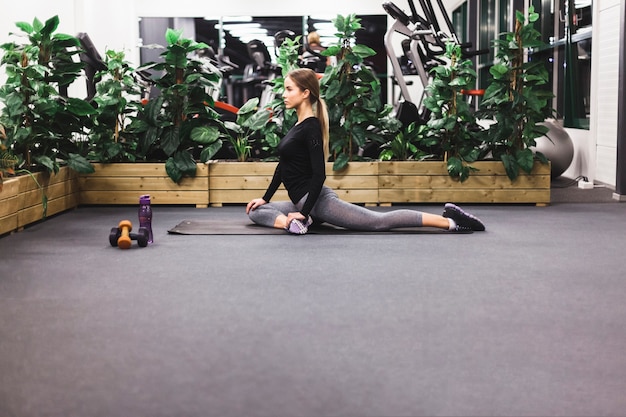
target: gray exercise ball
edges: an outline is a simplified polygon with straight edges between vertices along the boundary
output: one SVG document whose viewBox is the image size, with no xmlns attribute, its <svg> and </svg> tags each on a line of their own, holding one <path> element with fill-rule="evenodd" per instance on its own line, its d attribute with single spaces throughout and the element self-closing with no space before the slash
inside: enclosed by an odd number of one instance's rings
<svg viewBox="0 0 626 417">
<path fill-rule="evenodd" d="M 554 178 L 561 176 L 567 170 L 571 164 L 574 156 L 574 148 L 572 139 L 559 122 L 553 119 L 549 119 L 542 123 L 550 129 L 545 136 L 540 137 L 536 139 L 536 146 L 531 149 L 543 153 L 551 162 L 551 177 Z"/>
</svg>

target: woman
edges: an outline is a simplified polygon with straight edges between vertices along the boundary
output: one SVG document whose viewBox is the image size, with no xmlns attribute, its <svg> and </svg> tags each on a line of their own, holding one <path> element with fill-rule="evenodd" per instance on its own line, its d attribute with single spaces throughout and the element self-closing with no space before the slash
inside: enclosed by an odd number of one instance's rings
<svg viewBox="0 0 626 417">
<path fill-rule="evenodd" d="M 291 71 L 285 78 L 283 98 L 287 109 L 295 108 L 298 120 L 296 124 L 278 144 L 279 161 L 271 182 L 263 197 L 254 199 L 247 204 L 246 212 L 254 223 L 264 226 L 284 229 L 292 234 L 306 234 L 315 217 L 316 222 L 323 222 L 348 229 L 366 231 L 381 231 L 404 227 L 431 227 L 454 231 L 482 231 L 486 229 L 479 219 L 450 203 L 446 204 L 443 215 L 438 215 L 403 209 L 386 212 L 378 212 L 340 200 L 335 192 L 324 184 L 325 178 L 325 162 L 329 154 L 328 145 L 329 140 L 328 117 L 324 101 L 320 97 L 319 81 L 314 71 L 304 68 Z M 281 202 L 269 202 L 282 182 L 285 187 L 291 201 Z"/>
</svg>

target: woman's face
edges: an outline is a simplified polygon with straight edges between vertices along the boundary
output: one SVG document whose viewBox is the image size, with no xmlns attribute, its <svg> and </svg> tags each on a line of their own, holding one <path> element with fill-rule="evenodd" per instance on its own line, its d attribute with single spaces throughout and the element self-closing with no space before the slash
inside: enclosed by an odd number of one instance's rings
<svg viewBox="0 0 626 417">
<path fill-rule="evenodd" d="M 309 94 L 309 90 L 301 90 L 290 77 L 287 77 L 284 82 L 285 89 L 283 94 L 283 98 L 285 105 L 287 109 L 296 108 L 305 100 L 308 100 Z"/>
</svg>

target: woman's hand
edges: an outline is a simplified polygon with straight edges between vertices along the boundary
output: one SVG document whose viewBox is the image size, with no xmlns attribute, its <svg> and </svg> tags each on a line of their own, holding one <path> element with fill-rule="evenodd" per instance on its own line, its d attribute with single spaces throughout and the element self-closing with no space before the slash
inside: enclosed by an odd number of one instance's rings
<svg viewBox="0 0 626 417">
<path fill-rule="evenodd" d="M 299 212 L 292 212 L 287 214 L 287 220 L 286 224 L 288 225 L 292 222 L 291 221 L 295 219 L 300 220 L 306 220 L 305 216 L 303 215 Z"/>
<path fill-rule="evenodd" d="M 246 209 L 246 214 L 250 214 L 248 213 L 252 210 L 254 210 L 258 207 L 267 203 L 266 201 L 261 198 L 256 198 L 258 199 L 254 199 L 247 204 Z"/>
</svg>

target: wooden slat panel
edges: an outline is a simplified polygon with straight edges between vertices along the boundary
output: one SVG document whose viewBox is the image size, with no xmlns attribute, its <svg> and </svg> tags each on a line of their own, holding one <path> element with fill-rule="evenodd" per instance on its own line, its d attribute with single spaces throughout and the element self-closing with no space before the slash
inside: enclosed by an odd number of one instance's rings
<svg viewBox="0 0 626 417">
<path fill-rule="evenodd" d="M 345 189 L 347 190 L 352 189 L 361 189 L 378 190 L 378 176 L 346 176 L 341 178 L 335 177 L 328 177 L 325 183 L 328 186 L 336 190 Z"/>
<path fill-rule="evenodd" d="M 211 191 L 220 189 L 227 190 L 266 190 L 271 180 L 271 176 L 225 176 L 215 177 L 213 176 L 209 178 L 209 188 Z"/>
<path fill-rule="evenodd" d="M 110 164 L 94 164 L 96 170 L 94 174 L 79 175 L 80 204 L 137 204 L 139 196 L 143 194 L 150 194 L 152 204 L 192 204 L 198 206 L 208 206 L 209 194 L 208 166 L 204 164 L 197 164 L 196 177 L 184 178 L 176 185 L 167 175 L 164 163 L 112 163 Z"/>
<path fill-rule="evenodd" d="M 238 203 L 243 204 L 247 203 L 253 199 L 258 198 L 262 196 L 262 191 L 256 190 L 211 190 L 211 204 L 229 204 Z M 374 204 L 378 202 L 378 191 L 366 190 L 335 190 L 340 198 L 346 201 L 356 203 L 372 203 Z M 289 200 L 287 193 L 283 190 L 278 190 L 271 201 L 285 201 Z"/>
<path fill-rule="evenodd" d="M 219 189 L 210 191 L 210 203 L 213 204 L 247 203 L 253 199 L 262 197 L 264 190 L 224 190 Z M 286 191 L 279 189 L 272 198 L 272 201 L 285 201 L 289 199 Z"/>
<path fill-rule="evenodd" d="M 233 162 L 215 161 L 208 164 L 209 170 L 209 176 L 222 176 L 243 175 L 247 176 L 266 175 L 272 176 L 275 171 L 277 162 Z M 339 177 L 349 175 L 378 175 L 378 162 L 374 161 L 370 162 L 355 162 L 349 163 L 347 167 L 340 171 L 332 171 L 333 163 L 326 163 L 326 175 Z"/>
<path fill-rule="evenodd" d="M 0 217 L 4 217 L 16 213 L 22 205 L 23 197 L 21 196 L 13 196 L 13 197 L 2 199 L 0 199 Z"/>
<path fill-rule="evenodd" d="M 171 179 L 163 177 L 102 177 L 81 176 L 78 180 L 81 189 L 92 191 L 127 191 L 132 190 L 139 194 L 144 194 L 155 191 L 179 191 L 208 190 L 209 184 L 208 177 L 185 178 L 181 180 L 180 184 L 174 183 Z"/>
<path fill-rule="evenodd" d="M 481 169 L 463 183 L 450 180 L 443 162 L 362 162 L 349 164 L 347 169 L 341 172 L 332 172 L 332 164 L 327 164 L 327 185 L 334 189 L 344 199 L 351 202 L 371 204 L 382 203 L 443 202 L 448 201 L 498 203 L 549 203 L 550 171 L 549 165 L 537 164 L 532 176 L 522 175 L 513 184 L 505 174 L 501 161 L 475 163 Z M 158 173 L 164 173 L 164 164 L 105 164 L 100 168 L 101 176 L 80 176 L 81 204 L 136 204 L 139 194 L 147 193 L 152 195 L 154 204 L 209 204 L 236 203 L 243 204 L 262 195 L 268 186 L 276 166 L 276 162 L 225 162 L 219 161 L 200 166 L 208 177 L 183 180 L 178 186 L 165 176 L 159 177 Z M 121 173 L 142 172 L 139 179 L 124 178 Z M 288 198 L 282 188 L 274 199 L 284 200 Z M 201 195 L 204 201 L 191 201 Z M 116 174 L 107 177 L 102 172 Z M 109 191 L 110 196 L 106 197 L 105 191 Z M 195 193 L 193 197 L 186 193 Z M 145 175 L 146 166 L 149 172 Z"/>
<path fill-rule="evenodd" d="M 471 203 L 550 203 L 550 190 L 459 190 L 422 190 L 396 189 L 394 190 L 379 190 L 379 197 L 381 204 L 398 203 L 443 203 L 448 202 Z"/>
<path fill-rule="evenodd" d="M 4 179 L 2 191 L 0 191 L 0 202 L 6 198 L 14 197 L 18 195 L 20 190 L 20 183 L 21 177 L 16 177 L 18 178 L 12 177 L 14 178 Z"/>
<path fill-rule="evenodd" d="M 3 183 L 3 188 L 0 192 L 0 218 L 16 214 L 20 207 L 23 198 L 20 192 L 22 177 L 5 179 Z"/>
<path fill-rule="evenodd" d="M 520 176 L 513 182 L 506 176 L 501 175 L 481 176 L 471 175 L 466 181 L 462 182 L 453 180 L 447 175 L 427 175 L 421 176 L 399 175 L 383 175 L 379 176 L 379 188 L 384 189 L 407 188 L 459 188 L 463 189 L 468 188 L 512 189 L 525 188 L 536 188 L 550 186 L 550 173 L 546 175 L 534 175 L 530 176 L 524 175 Z"/>
<path fill-rule="evenodd" d="M 440 161 L 380 161 L 378 171 L 380 175 L 390 174 L 397 175 L 448 175 L 445 163 Z M 479 170 L 471 174 L 472 176 L 489 175 L 497 174 L 507 176 L 501 161 L 481 161 L 473 164 Z M 540 163 L 536 163 L 531 174 L 548 175 L 550 174 L 551 169 L 549 164 L 545 165 Z"/>
<path fill-rule="evenodd" d="M 377 176 L 379 173 L 379 163 L 376 161 L 372 161 L 368 162 L 352 162 L 347 165 L 343 170 L 339 171 L 332 171 L 332 163 L 326 163 L 326 173 L 327 177 L 336 176 L 334 177 L 351 176 L 359 175 L 366 176 Z"/>
<path fill-rule="evenodd" d="M 18 224 L 17 220 L 18 216 L 16 212 L 8 216 L 0 217 L 0 235 L 14 231 L 18 229 Z"/>
<path fill-rule="evenodd" d="M 77 207 L 78 203 L 78 193 L 74 193 L 54 199 L 48 201 L 47 210 L 47 216 L 50 216 Z M 20 228 L 43 219 L 43 206 L 40 201 L 39 204 L 30 206 L 20 210 L 17 214 L 17 228 Z"/>
<path fill-rule="evenodd" d="M 211 176 L 209 180 L 209 190 L 221 189 L 242 190 L 252 189 L 257 190 L 266 190 L 271 181 L 271 176 L 225 176 L 215 177 Z M 326 185 L 335 189 L 371 189 L 376 190 L 378 186 L 378 178 L 375 176 L 348 176 L 340 178 L 327 178 Z"/>
<path fill-rule="evenodd" d="M 62 197 L 69 194 L 78 193 L 79 189 L 77 181 L 67 181 L 53 184 L 43 188 L 43 190 L 37 188 L 23 193 L 22 194 L 24 200 L 22 206 L 24 208 L 39 204 L 42 202 L 42 190 L 49 201 Z"/>
<path fill-rule="evenodd" d="M 95 172 L 90 174 L 86 174 L 86 176 L 97 177 L 135 177 L 139 176 L 148 177 L 161 177 L 168 178 L 165 168 L 165 163 L 151 163 L 138 162 L 134 163 L 97 163 L 93 164 Z M 196 177 L 208 176 L 208 169 L 207 164 L 197 163 Z"/>
<path fill-rule="evenodd" d="M 276 167 L 276 163 L 270 162 L 244 163 L 234 162 L 215 162 L 209 164 L 209 176 L 210 204 L 215 205 L 233 203 L 248 203 L 251 199 L 261 197 L 270 183 Z M 332 188 L 347 201 L 362 203 L 376 203 L 378 199 L 378 162 L 361 162 L 348 164 L 347 168 L 338 172 L 332 171 L 332 163 L 326 163 L 326 184 Z M 284 200 L 289 199 L 281 186 L 274 200 Z"/>
<path fill-rule="evenodd" d="M 107 191 L 86 191 L 84 190 L 80 192 L 80 204 L 89 205 L 129 205 L 138 204 L 138 200 L 140 193 L 136 191 L 117 191 L 113 192 Z M 208 204 L 209 198 L 209 193 L 207 189 L 204 191 L 150 191 L 151 204 L 171 204 L 194 205 L 204 205 Z"/>
<path fill-rule="evenodd" d="M 217 162 L 208 162 L 209 177 L 220 176 L 272 176 L 276 168 L 277 162 L 226 162 L 221 161 Z"/>
<path fill-rule="evenodd" d="M 24 175 L 19 178 L 21 179 L 20 186 L 20 192 L 25 192 L 39 189 L 39 186 L 46 187 L 56 184 L 69 181 L 75 181 L 76 175 L 73 171 L 66 167 L 64 167 L 56 174 L 40 173 L 34 173 L 33 175 L 37 182 L 37 184 L 30 175 Z"/>
<path fill-rule="evenodd" d="M 9 180 L 5 183 L 6 187 L 0 194 L 0 233 L 5 233 L 17 230 L 31 223 L 41 220 L 43 216 L 42 191 L 30 175 L 23 175 Z M 58 174 L 38 173 L 34 174 L 35 178 L 43 188 L 48 200 L 47 214 L 51 215 L 59 213 L 77 206 L 78 202 L 78 186 L 76 174 L 67 167 L 63 167 Z"/>
</svg>

